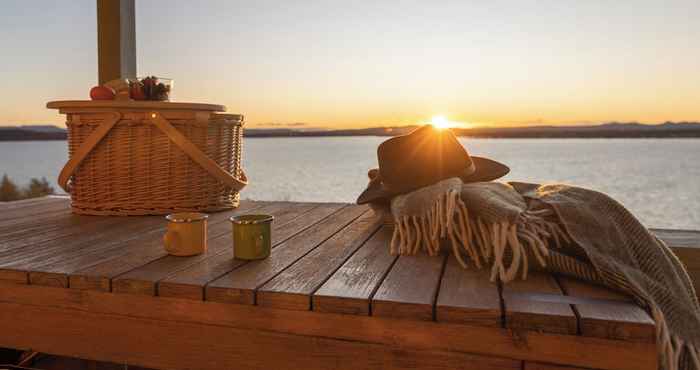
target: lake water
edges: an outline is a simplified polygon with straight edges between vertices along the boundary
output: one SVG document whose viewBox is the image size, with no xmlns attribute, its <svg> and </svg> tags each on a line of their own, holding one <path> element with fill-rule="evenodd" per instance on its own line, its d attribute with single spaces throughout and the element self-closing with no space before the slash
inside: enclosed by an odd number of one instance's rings
<svg viewBox="0 0 700 370">
<path fill-rule="evenodd" d="M 700 139 L 477 139 L 463 138 L 462 142 L 471 154 L 491 157 L 511 166 L 511 173 L 503 179 L 531 182 L 562 182 L 595 189 L 609 194 L 629 208 L 648 227 L 700 229 Z M 374 137 L 327 137 L 323 138 L 246 138 L 244 145 L 244 166 L 252 183 L 242 193 L 243 198 L 263 200 L 325 201 L 353 202 L 365 186 L 367 169 L 376 166 L 376 146 L 386 138 Z M 44 142 L 0 142 L 0 174 L 6 173 L 18 183 L 25 184 L 30 178 L 44 176 L 55 184 L 57 175 L 67 158 L 67 143 L 60 141 Z"/>
</svg>

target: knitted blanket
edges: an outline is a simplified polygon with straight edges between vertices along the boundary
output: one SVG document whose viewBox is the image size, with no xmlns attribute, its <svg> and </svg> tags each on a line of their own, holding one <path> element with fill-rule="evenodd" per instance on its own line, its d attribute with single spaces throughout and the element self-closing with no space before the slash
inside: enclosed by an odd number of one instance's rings
<svg viewBox="0 0 700 370">
<path fill-rule="evenodd" d="M 517 278 L 526 279 L 529 269 L 541 268 L 598 283 L 631 295 L 639 305 L 650 312 L 656 324 L 660 369 L 700 370 L 700 308 L 695 291 L 684 267 L 666 245 L 647 230 L 634 216 L 615 200 L 599 192 L 572 186 L 489 182 L 464 184 L 456 177 L 391 199 L 391 209 L 396 225 L 390 246 L 392 254 L 412 255 L 422 250 L 431 255 L 439 254 L 441 245 L 448 245 L 461 265 L 490 268 L 492 282 L 498 279 L 505 283 Z"/>
</svg>

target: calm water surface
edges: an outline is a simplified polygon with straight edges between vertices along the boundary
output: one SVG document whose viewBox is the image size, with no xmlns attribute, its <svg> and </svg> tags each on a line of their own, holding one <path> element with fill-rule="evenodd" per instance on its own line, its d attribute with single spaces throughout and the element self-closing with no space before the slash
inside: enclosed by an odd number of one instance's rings
<svg viewBox="0 0 700 370">
<path fill-rule="evenodd" d="M 700 140 L 696 139 L 461 139 L 471 154 L 491 157 L 509 165 L 512 171 L 504 180 L 535 182 L 564 182 L 603 191 L 618 199 L 650 227 L 700 229 Z M 242 193 L 243 198 L 262 200 L 325 201 L 353 202 L 365 186 L 367 169 L 376 166 L 376 146 L 386 138 L 377 137 L 337 137 L 331 138 L 246 138 L 244 144 L 244 165 L 252 183 Z M 25 184 L 32 177 L 44 176 L 55 184 L 57 175 L 67 158 L 66 142 L 58 141 L 46 142 L 0 142 L 0 174 L 6 173 L 18 183 Z"/>
</svg>

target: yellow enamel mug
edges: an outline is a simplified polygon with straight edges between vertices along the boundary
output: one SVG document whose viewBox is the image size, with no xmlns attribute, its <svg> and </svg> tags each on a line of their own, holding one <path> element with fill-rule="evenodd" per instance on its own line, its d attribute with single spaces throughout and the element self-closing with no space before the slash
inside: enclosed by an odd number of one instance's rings
<svg viewBox="0 0 700 370">
<path fill-rule="evenodd" d="M 207 221 L 208 215 L 202 213 L 190 212 L 172 214 L 165 216 L 168 221 L 167 230 L 163 238 L 165 249 L 169 254 L 177 256 L 190 256 L 200 254 L 206 252 L 207 248 Z"/>
</svg>

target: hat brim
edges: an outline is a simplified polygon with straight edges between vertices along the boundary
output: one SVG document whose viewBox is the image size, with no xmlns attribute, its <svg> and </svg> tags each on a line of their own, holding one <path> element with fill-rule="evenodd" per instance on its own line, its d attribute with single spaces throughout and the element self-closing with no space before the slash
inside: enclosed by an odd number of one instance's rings
<svg viewBox="0 0 700 370">
<path fill-rule="evenodd" d="M 467 183 L 491 181 L 502 177 L 509 173 L 510 169 L 505 165 L 499 162 L 483 157 L 472 156 L 471 158 L 476 170 L 470 175 L 461 176 L 462 180 Z M 380 181 L 370 181 L 369 185 L 360 195 L 357 200 L 357 204 L 363 204 L 373 202 L 388 202 L 391 197 L 401 194 L 401 192 L 393 192 L 383 187 Z"/>
</svg>

